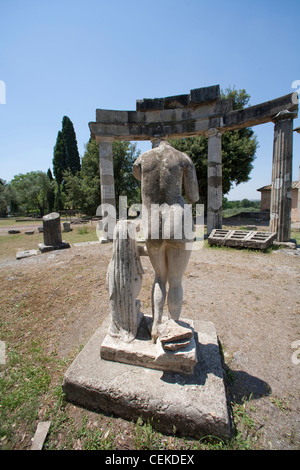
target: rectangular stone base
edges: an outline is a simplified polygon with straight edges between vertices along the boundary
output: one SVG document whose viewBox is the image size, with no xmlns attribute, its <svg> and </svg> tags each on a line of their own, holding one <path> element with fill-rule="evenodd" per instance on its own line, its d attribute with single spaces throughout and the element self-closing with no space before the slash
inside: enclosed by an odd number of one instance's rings
<svg viewBox="0 0 300 470">
<path fill-rule="evenodd" d="M 188 345 L 185 347 L 176 351 L 165 351 L 159 339 L 155 345 L 152 341 L 148 329 L 148 325 L 151 321 L 150 317 L 143 316 L 138 332 L 137 338 L 128 343 L 112 337 L 108 333 L 100 347 L 101 358 L 105 360 L 120 362 L 140 366 L 167 371 L 178 372 L 192 375 L 194 367 L 197 362 L 196 345 L 194 337 L 192 337 Z M 193 331 L 193 322 L 190 320 L 181 320 L 178 323 L 188 327 Z"/>
<path fill-rule="evenodd" d="M 207 435 L 211 435 L 225 439 L 231 436 L 231 423 L 227 403 L 223 374 L 223 370 L 217 337 L 213 323 L 204 321 L 194 321 L 195 340 L 198 360 L 192 375 L 164 371 L 122 363 L 103 360 L 100 355 L 100 347 L 106 335 L 109 323 L 108 318 L 98 329 L 65 373 L 62 387 L 69 401 L 85 408 L 130 420 L 137 420 L 140 416 L 146 423 L 149 419 L 153 426 L 161 432 L 172 434 L 176 428 L 177 434 L 198 439 Z"/>
<path fill-rule="evenodd" d="M 42 243 L 38 244 L 39 248 L 39 249 L 41 252 L 42 253 L 48 252 L 54 250 L 59 250 L 67 248 L 70 248 L 70 244 L 66 242 L 63 242 L 59 245 L 46 245 Z"/>
</svg>

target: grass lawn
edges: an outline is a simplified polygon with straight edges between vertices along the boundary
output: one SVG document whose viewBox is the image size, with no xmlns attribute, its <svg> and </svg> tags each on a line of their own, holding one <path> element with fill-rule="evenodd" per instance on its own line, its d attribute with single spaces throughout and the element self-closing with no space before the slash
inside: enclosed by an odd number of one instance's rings
<svg viewBox="0 0 300 470">
<path fill-rule="evenodd" d="M 21 225 L 37 225 L 37 221 L 15 222 L 15 220 L 10 219 L 8 220 L 0 220 L 0 228 L 10 227 L 22 231 L 18 234 L 11 234 L 5 233 L 0 235 L 0 258 L 3 258 L 13 256 L 19 251 L 37 249 L 39 243 L 43 243 L 43 233 L 39 233 L 36 228 L 33 235 L 26 235 L 24 229 L 22 229 Z M 71 232 L 62 232 L 62 239 L 70 244 L 83 242 L 94 241 L 98 240 L 95 224 L 87 223 L 88 224 L 73 225 Z M 30 231 L 30 228 L 25 229 Z"/>
</svg>

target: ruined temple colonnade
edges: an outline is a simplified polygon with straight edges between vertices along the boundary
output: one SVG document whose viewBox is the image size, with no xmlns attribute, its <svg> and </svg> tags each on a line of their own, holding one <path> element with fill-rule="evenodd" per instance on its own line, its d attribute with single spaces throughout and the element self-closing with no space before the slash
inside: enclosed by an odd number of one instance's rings
<svg viewBox="0 0 300 470">
<path fill-rule="evenodd" d="M 291 215 L 292 158 L 293 138 L 293 119 L 297 117 L 298 107 L 293 93 L 245 109 L 233 110 L 232 100 L 221 98 L 219 85 L 191 90 L 189 94 L 163 98 L 136 100 L 136 111 L 119 111 L 96 109 L 96 121 L 89 124 L 91 135 L 99 143 L 100 165 L 101 203 L 115 204 L 112 144 L 114 140 L 138 141 L 143 140 L 151 140 L 153 147 L 161 140 L 192 137 L 204 134 L 208 139 L 208 168 L 207 232 L 209 235 L 214 228 L 222 228 L 222 134 L 227 131 L 253 126 L 269 122 L 274 122 L 274 136 L 270 222 L 270 229 L 277 233 L 277 241 L 288 241 L 290 237 Z"/>
</svg>

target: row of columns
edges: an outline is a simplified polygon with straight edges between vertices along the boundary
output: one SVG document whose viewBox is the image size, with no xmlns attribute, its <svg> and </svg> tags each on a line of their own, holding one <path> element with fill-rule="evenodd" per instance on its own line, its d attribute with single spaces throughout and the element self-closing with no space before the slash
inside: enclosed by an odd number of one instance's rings
<svg viewBox="0 0 300 470">
<path fill-rule="evenodd" d="M 292 181 L 292 160 L 293 138 L 293 120 L 297 115 L 288 111 L 282 111 L 275 116 L 273 120 L 275 125 L 274 134 L 272 176 L 271 204 L 270 213 L 270 230 L 277 233 L 277 241 L 289 241 L 290 237 L 291 223 Z M 206 135 L 208 139 L 208 161 L 207 172 L 208 186 L 207 209 L 207 234 L 209 235 L 213 229 L 222 229 L 222 133 L 217 129 L 209 129 Z M 113 138 L 104 138 L 99 141 L 101 200 L 101 204 L 111 204 L 115 206 L 115 196 L 113 162 L 113 153 L 112 148 Z M 152 141 L 152 146 L 155 147 L 159 144 L 160 140 L 156 139 Z"/>
</svg>

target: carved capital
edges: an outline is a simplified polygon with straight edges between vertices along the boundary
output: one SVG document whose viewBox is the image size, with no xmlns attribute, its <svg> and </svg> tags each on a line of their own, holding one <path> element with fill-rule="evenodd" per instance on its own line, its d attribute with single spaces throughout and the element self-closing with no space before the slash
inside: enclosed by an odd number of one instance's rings
<svg viewBox="0 0 300 470">
<path fill-rule="evenodd" d="M 281 111 L 273 117 L 272 121 L 273 123 L 277 123 L 277 122 L 290 119 L 294 119 L 297 117 L 297 113 L 296 112 L 292 112 L 288 110 L 285 110 Z"/>
<path fill-rule="evenodd" d="M 215 128 L 211 128 L 207 130 L 205 134 L 207 138 L 213 137 L 217 137 L 221 138 L 222 137 L 222 133 L 219 129 Z"/>
</svg>

